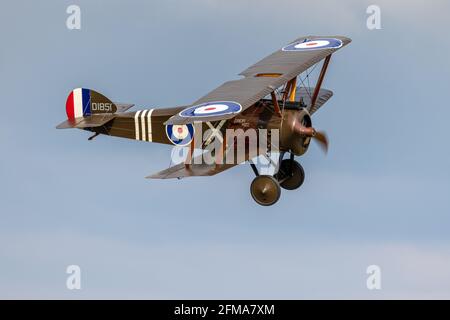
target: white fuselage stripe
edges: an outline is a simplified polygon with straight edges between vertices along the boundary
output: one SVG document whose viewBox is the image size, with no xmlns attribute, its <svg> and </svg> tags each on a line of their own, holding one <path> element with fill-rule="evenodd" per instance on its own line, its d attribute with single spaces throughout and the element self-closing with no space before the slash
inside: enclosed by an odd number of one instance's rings
<svg viewBox="0 0 450 320">
<path fill-rule="evenodd" d="M 82 89 L 80 88 L 78 88 L 74 90 L 73 89 L 74 108 L 74 114 L 75 118 L 79 117 L 83 117 L 83 113 L 82 96 Z"/>
<path fill-rule="evenodd" d="M 147 137 L 146 131 L 145 120 L 146 114 L 148 111 L 149 110 L 144 110 L 140 116 L 141 124 L 142 135 L 141 136 L 141 140 L 146 140 L 146 135 Z"/>
<path fill-rule="evenodd" d="M 150 109 L 148 112 L 147 116 L 148 130 L 148 141 L 151 142 L 152 140 L 152 128 L 151 119 L 151 115 L 154 109 Z"/>
<path fill-rule="evenodd" d="M 134 121 L 135 119 L 135 130 L 136 140 L 139 140 L 140 139 L 140 135 L 139 120 L 139 116 L 141 112 L 141 110 L 140 110 L 135 113 Z"/>
</svg>

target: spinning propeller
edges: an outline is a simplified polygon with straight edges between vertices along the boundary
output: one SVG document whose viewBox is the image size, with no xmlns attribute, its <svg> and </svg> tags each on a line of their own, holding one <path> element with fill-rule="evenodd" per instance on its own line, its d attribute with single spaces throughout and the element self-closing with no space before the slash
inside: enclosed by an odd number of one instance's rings
<svg viewBox="0 0 450 320">
<path fill-rule="evenodd" d="M 300 123 L 296 123 L 294 126 L 294 132 L 298 134 L 299 135 L 312 138 L 313 140 L 317 142 L 319 146 L 324 152 L 326 154 L 328 150 L 328 138 L 325 132 L 326 131 L 316 131 L 316 129 L 312 127 L 307 127 Z"/>
</svg>

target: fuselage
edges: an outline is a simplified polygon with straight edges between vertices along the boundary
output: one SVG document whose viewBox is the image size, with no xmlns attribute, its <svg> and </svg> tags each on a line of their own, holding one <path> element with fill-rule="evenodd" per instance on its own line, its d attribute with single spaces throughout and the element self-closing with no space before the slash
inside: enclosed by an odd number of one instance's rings
<svg viewBox="0 0 450 320">
<path fill-rule="evenodd" d="M 311 119 L 306 109 L 298 105 L 298 103 L 286 103 L 282 116 L 274 111 L 273 103 L 269 100 L 261 100 L 251 107 L 231 119 L 220 121 L 199 123 L 203 134 L 202 148 L 208 143 L 208 138 L 207 131 L 216 128 L 220 132 L 222 136 L 226 136 L 228 130 L 242 130 L 245 132 L 251 129 L 257 132 L 262 129 L 266 129 L 268 133 L 278 129 L 279 141 L 279 149 L 282 151 L 291 151 L 298 155 L 302 155 L 307 149 L 311 139 L 298 137 L 293 134 L 293 127 L 296 122 L 301 122 L 307 126 L 311 126 Z M 173 126 L 164 124 L 168 119 L 183 110 L 186 107 L 177 107 L 173 108 L 164 108 L 144 109 L 131 112 L 117 113 L 114 119 L 102 127 L 86 128 L 87 130 L 102 134 L 136 140 L 173 145 L 177 145 L 179 140 L 175 137 L 178 133 L 174 130 L 180 130 L 180 135 L 183 135 L 183 130 L 186 131 L 185 125 Z M 191 141 L 185 140 L 189 142 L 180 145 L 187 145 Z M 197 141 L 196 146 L 200 146 Z M 231 142 L 227 141 L 228 146 Z"/>
</svg>

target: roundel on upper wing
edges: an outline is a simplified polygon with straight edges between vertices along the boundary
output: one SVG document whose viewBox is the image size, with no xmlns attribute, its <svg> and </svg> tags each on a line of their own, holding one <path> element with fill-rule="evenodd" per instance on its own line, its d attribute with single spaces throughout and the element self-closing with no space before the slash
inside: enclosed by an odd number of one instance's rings
<svg viewBox="0 0 450 320">
<path fill-rule="evenodd" d="M 306 39 L 292 43 L 282 48 L 283 51 L 306 51 L 324 49 L 336 49 L 342 47 L 343 43 L 340 39 L 332 38 L 320 38 L 316 39 Z"/>
<path fill-rule="evenodd" d="M 178 125 L 174 125 L 168 124 L 170 125 L 166 125 L 166 133 L 168 138 L 174 145 L 183 146 L 189 144 L 192 140 L 194 136 L 194 127 L 192 124 Z"/>
<path fill-rule="evenodd" d="M 181 111 L 179 115 L 183 117 L 204 117 L 211 116 L 224 115 L 238 113 L 242 110 L 242 106 L 239 103 L 231 101 L 215 101 L 213 102 L 209 102 L 193 106 L 185 109 Z"/>
</svg>

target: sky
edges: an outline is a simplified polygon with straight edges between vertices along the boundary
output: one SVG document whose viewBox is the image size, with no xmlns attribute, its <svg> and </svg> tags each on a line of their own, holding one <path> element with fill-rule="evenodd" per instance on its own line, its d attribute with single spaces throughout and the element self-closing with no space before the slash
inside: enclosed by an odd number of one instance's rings
<svg viewBox="0 0 450 320">
<path fill-rule="evenodd" d="M 450 5 L 449 1 L 363 1 L 219 0 L 160 1 L 18 1 L 3 1 L 0 13 L 0 91 L 2 113 L 0 129 L 1 156 L 0 207 L 0 298 L 5 299 L 229 299 L 450 299 L 450 156 L 447 125 L 450 113 L 446 100 L 450 71 L 448 32 Z M 227 80 L 238 79 L 238 72 L 302 35 L 342 35 L 352 38 L 352 43 L 334 54 L 323 86 L 334 91 L 334 97 L 312 117 L 315 127 L 326 130 L 330 138 L 330 149 L 326 158 L 314 144 L 299 160 L 306 172 L 305 184 L 297 191 L 283 190 L 280 201 L 270 207 L 261 207 L 252 200 L 248 189 L 254 175 L 249 165 L 241 165 L 216 176 L 176 180 L 148 180 L 143 177 L 169 167 L 171 146 L 100 136 L 88 142 L 89 133 L 78 130 L 55 130 L 55 126 L 65 119 L 65 100 L 72 88 L 89 87 L 116 101 L 133 103 L 140 108 L 166 107 L 189 104 Z M 69 30 L 66 26 L 67 6 L 74 4 L 81 8 L 81 30 Z M 381 8 L 381 30 L 368 30 L 366 8 L 373 3 Z M 81 270 L 81 290 L 69 290 L 66 285 L 68 265 L 78 265 Z M 369 290 L 366 285 L 369 265 L 380 266 L 381 290 Z"/>
</svg>

